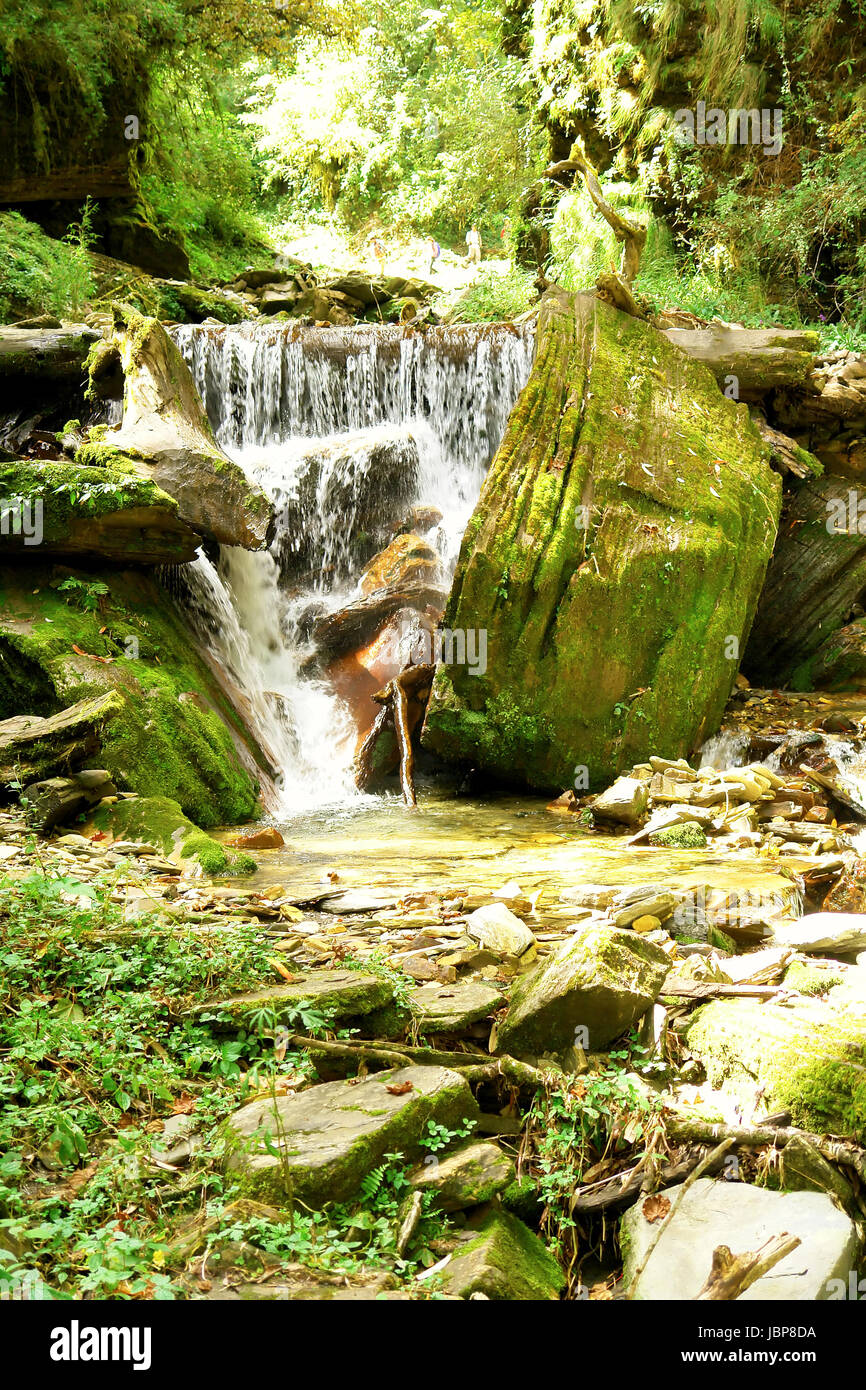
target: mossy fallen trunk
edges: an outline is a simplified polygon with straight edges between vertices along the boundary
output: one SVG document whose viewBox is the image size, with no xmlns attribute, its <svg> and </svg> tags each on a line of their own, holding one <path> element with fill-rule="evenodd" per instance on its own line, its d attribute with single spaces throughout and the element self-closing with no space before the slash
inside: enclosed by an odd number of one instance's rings
<svg viewBox="0 0 866 1390">
<path fill-rule="evenodd" d="M 573 782 L 576 767 L 585 767 L 594 786 L 652 752 L 684 756 L 717 727 L 732 685 L 776 534 L 781 486 L 746 409 L 724 398 L 709 372 L 670 344 L 656 329 L 587 295 L 574 295 L 551 291 L 541 305 L 535 367 L 514 411 L 465 536 L 444 623 L 451 630 L 486 634 L 486 666 L 439 665 L 421 742 L 446 758 L 475 764 L 508 779 L 551 790 Z"/>
<path fill-rule="evenodd" d="M 110 717 L 99 734 L 98 765 L 107 769 L 120 787 L 148 796 L 171 797 L 196 824 L 206 827 L 251 819 L 259 810 L 255 777 L 269 769 L 266 758 L 198 655 L 191 634 L 165 592 L 146 572 L 112 572 L 110 594 L 99 576 L 82 573 L 62 579 L 46 566 L 0 567 L 0 720 L 20 714 L 50 715 L 78 701 L 114 693 Z"/>
<path fill-rule="evenodd" d="M 104 561 L 117 564 L 176 564 L 194 559 L 201 539 L 180 517 L 177 501 L 149 480 L 139 477 L 120 467 L 89 468 L 67 463 L 22 460 L 0 466 L 0 531 L 4 548 L 30 558 L 38 545 L 40 558 L 47 554 Z"/>
</svg>

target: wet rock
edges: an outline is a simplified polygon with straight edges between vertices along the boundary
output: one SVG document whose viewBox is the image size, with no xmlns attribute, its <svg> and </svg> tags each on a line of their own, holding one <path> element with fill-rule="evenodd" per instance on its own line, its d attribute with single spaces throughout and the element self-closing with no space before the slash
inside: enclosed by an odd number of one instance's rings
<svg viewBox="0 0 866 1390">
<path fill-rule="evenodd" d="M 712 1086 L 731 1092 L 750 1113 L 759 1094 L 767 1111 L 790 1110 L 794 1124 L 809 1131 L 839 1134 L 862 1143 L 866 1140 L 866 1002 L 843 1009 L 832 1006 L 832 992 L 827 1001 L 799 999 L 785 1006 L 748 999 L 716 1000 L 702 1006 L 692 1016 L 685 1033 L 690 1051 L 703 1063 Z"/>
<path fill-rule="evenodd" d="M 743 659 L 742 670 L 754 684 L 791 685 L 796 689 L 811 690 L 815 683 L 815 668 L 826 671 L 829 652 L 817 655 L 823 644 L 840 628 L 866 584 L 866 535 L 859 533 L 856 506 L 853 526 L 849 514 L 849 480 L 826 477 L 806 483 L 788 500 Z"/>
<path fill-rule="evenodd" d="M 478 1108 L 466 1081 L 456 1073 L 437 1066 L 411 1066 L 371 1076 L 360 1082 L 334 1082 L 316 1086 L 297 1095 L 257 1100 L 235 1112 L 225 1124 L 229 1167 L 253 1194 L 260 1194 L 279 1205 L 297 1199 L 318 1210 L 331 1201 L 346 1201 L 355 1194 L 364 1176 L 389 1153 L 400 1152 L 410 1161 L 421 1157 L 420 1140 L 426 1134 L 429 1120 L 451 1128 L 478 1116 Z M 267 1149 L 277 1147 L 279 1157 Z"/>
<path fill-rule="evenodd" d="M 441 1284 L 446 1292 L 466 1298 L 479 1293 L 493 1300 L 525 1301 L 557 1300 L 566 1284 L 561 1269 L 542 1241 L 517 1218 L 504 1211 L 491 1213 L 482 1224 L 477 1235 L 467 1242 L 440 1273 Z"/>
<path fill-rule="evenodd" d="M 866 908 L 866 861 L 857 858 L 851 867 L 840 874 L 836 882 L 827 894 L 822 904 L 823 913 L 863 913 Z"/>
<path fill-rule="evenodd" d="M 402 588 L 415 584 L 434 586 L 439 572 L 439 561 L 435 551 L 415 534 L 409 533 L 397 537 L 378 555 L 374 558 L 362 573 L 359 582 L 361 594 L 369 595 L 381 590 L 395 587 Z"/>
<path fill-rule="evenodd" d="M 649 804 L 649 790 L 645 783 L 630 777 L 622 777 L 592 802 L 592 811 L 594 816 L 631 825 L 637 824 L 646 812 Z"/>
<path fill-rule="evenodd" d="M 437 1206 L 448 1212 L 464 1209 L 490 1201 L 516 1178 L 515 1162 L 493 1142 L 479 1142 L 470 1144 L 450 1154 L 440 1157 L 428 1155 L 424 1164 L 410 1175 L 410 1183 L 415 1190 L 435 1193 Z"/>
<path fill-rule="evenodd" d="M 618 312 L 597 298 L 551 290 L 541 305 L 533 373 L 514 410 L 466 533 L 445 619 L 450 629 L 483 630 L 496 657 L 481 676 L 456 665 L 438 667 L 421 742 L 440 755 L 543 790 L 556 790 L 573 783 L 576 765 L 586 767 L 589 786 L 607 783 L 625 764 L 658 752 L 681 757 L 718 726 L 734 677 L 725 642 L 748 631 L 775 536 L 782 484 L 745 409 L 724 398 L 706 369 L 689 359 L 648 324 Z"/>
<path fill-rule="evenodd" d="M 285 842 L 283 836 L 275 827 L 267 827 L 257 831 L 236 836 L 226 842 L 229 846 L 245 849 L 271 849 L 284 847 Z"/>
<path fill-rule="evenodd" d="M 498 902 L 478 908 L 466 918 L 466 933 L 482 947 L 499 955 L 512 955 L 521 958 L 537 944 L 533 933 L 504 903 Z"/>
<path fill-rule="evenodd" d="M 409 998 L 410 1009 L 421 1034 L 430 1034 L 459 1031 L 476 1022 L 487 1018 L 504 1003 L 504 994 L 494 986 L 478 981 L 467 981 L 450 984 L 427 984 L 411 991 Z"/>
<path fill-rule="evenodd" d="M 574 1044 L 579 1030 L 584 1030 L 582 1045 L 589 1050 L 601 1050 L 638 1021 L 656 999 L 671 965 L 666 954 L 657 946 L 636 933 L 609 927 L 591 926 L 577 932 L 575 936 L 514 985 L 506 1018 L 498 1029 L 497 1050 L 518 1055 L 562 1052 Z"/>
<path fill-rule="evenodd" d="M 811 1192 L 780 1193 L 735 1182 L 699 1179 L 684 1195 L 680 1187 L 672 1187 L 659 1194 L 672 1203 L 681 1197 L 680 1204 L 649 1258 L 646 1268 L 635 1284 L 634 1277 L 659 1229 L 643 1215 L 644 1202 L 638 1202 L 623 1218 L 624 1281 L 632 1299 L 680 1301 L 696 1299 L 710 1272 L 714 1248 L 724 1245 L 736 1255 L 756 1251 L 771 1238 L 786 1233 L 800 1237 L 800 1245 L 738 1297 L 738 1301 L 813 1301 L 832 1298 L 836 1279 L 847 1289 L 848 1273 L 858 1265 L 859 1247 L 854 1223 L 823 1194 Z"/>
<path fill-rule="evenodd" d="M 866 914 L 838 911 L 824 911 L 805 915 L 794 922 L 779 922 L 774 929 L 774 944 L 789 947 L 808 954 L 815 953 L 849 954 L 866 948 Z"/>
<path fill-rule="evenodd" d="M 350 970 L 301 971 L 293 981 L 256 991 L 198 1004 L 190 1012 L 192 1017 L 217 1012 L 239 1022 L 262 1009 L 272 1011 L 276 1023 L 292 1023 L 299 1007 L 307 1006 L 336 1020 L 362 1017 L 390 1004 L 394 996 L 393 987 L 381 976 Z"/>
</svg>

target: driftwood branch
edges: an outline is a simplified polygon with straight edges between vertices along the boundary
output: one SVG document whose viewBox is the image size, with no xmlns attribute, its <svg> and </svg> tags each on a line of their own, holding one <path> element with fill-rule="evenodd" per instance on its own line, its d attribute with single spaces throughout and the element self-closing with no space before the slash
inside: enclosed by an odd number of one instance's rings
<svg viewBox="0 0 866 1390">
<path fill-rule="evenodd" d="M 801 1244 L 800 1238 L 783 1233 L 771 1239 L 756 1251 L 734 1256 L 728 1247 L 720 1246 L 714 1250 L 710 1272 L 704 1285 L 697 1296 L 697 1301 L 719 1301 L 736 1299 L 760 1278 Z"/>
<path fill-rule="evenodd" d="M 714 1143 L 724 1139 L 736 1146 L 749 1147 L 771 1146 L 781 1148 L 794 1139 L 801 1139 L 815 1148 L 829 1161 L 853 1168 L 866 1183 L 866 1151 L 852 1144 L 834 1140 L 793 1127 L 750 1126 L 740 1127 L 719 1123 L 715 1124 L 689 1117 L 669 1116 L 666 1120 L 666 1132 L 673 1141 L 701 1144 Z"/>
<path fill-rule="evenodd" d="M 571 148 L 569 159 L 549 166 L 545 173 L 546 177 L 553 178 L 572 172 L 581 174 L 590 197 L 596 207 L 611 227 L 617 240 L 623 245 L 619 275 L 619 290 L 631 298 L 629 289 L 639 269 L 640 259 L 647 237 L 647 227 L 632 221 L 613 208 L 603 193 L 597 173 L 580 141 Z M 644 316 L 638 309 L 638 316 Z"/>
<path fill-rule="evenodd" d="M 413 1062 L 444 1066 L 461 1074 L 469 1081 L 475 1083 L 501 1077 L 517 1085 L 536 1088 L 545 1085 L 550 1079 L 548 1073 L 506 1055 L 485 1059 L 483 1054 L 448 1051 L 390 1043 L 386 1041 L 332 1042 L 293 1033 L 288 1039 L 289 1045 L 302 1047 L 311 1052 L 357 1062 L 366 1061 L 378 1062 L 386 1066 L 406 1066 Z"/>
</svg>

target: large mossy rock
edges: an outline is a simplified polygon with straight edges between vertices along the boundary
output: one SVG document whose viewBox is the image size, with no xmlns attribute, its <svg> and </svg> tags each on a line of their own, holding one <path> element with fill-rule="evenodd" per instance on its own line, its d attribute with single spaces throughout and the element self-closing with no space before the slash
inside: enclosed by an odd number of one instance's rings
<svg viewBox="0 0 866 1390">
<path fill-rule="evenodd" d="M 558 1299 L 566 1282 L 559 1265 L 542 1241 L 517 1218 L 504 1211 L 493 1211 L 485 1219 L 477 1235 L 458 1251 L 439 1277 L 445 1292 L 467 1299 L 476 1293 L 497 1301 L 545 1301 Z"/>
<path fill-rule="evenodd" d="M 238 856 L 236 861 L 231 859 L 222 845 L 206 834 L 183 813 L 178 803 L 170 798 L 157 796 L 141 797 L 133 796 L 100 806 L 82 828 L 85 836 L 97 831 L 104 835 L 108 844 L 118 841 L 150 844 L 186 869 L 194 862 L 207 874 L 214 875 L 252 871 L 256 863 L 248 856 Z"/>
<path fill-rule="evenodd" d="M 672 346 L 656 329 L 590 296 L 551 291 L 542 303 L 534 369 L 513 413 L 466 532 L 445 618 L 446 628 L 486 632 L 487 669 L 439 665 L 421 742 L 447 759 L 469 762 L 506 778 L 549 790 L 571 784 L 577 766 L 586 767 L 594 787 L 653 752 L 675 757 L 687 754 L 717 727 L 732 685 L 775 539 L 781 486 L 745 407 L 724 398 L 708 370 Z"/>
<path fill-rule="evenodd" d="M 327 1016 L 331 1021 L 361 1018 L 389 1006 L 394 998 L 394 987 L 383 976 L 348 969 L 302 971 L 289 983 L 193 1005 L 189 1012 L 191 1016 L 218 1013 L 237 1023 L 242 1023 L 265 1008 L 271 1013 L 276 1023 L 296 1023 L 299 1008 L 305 1007 Z"/>
<path fill-rule="evenodd" d="M 684 1194 L 681 1187 L 671 1187 L 661 1194 L 669 1203 L 680 1202 L 671 1220 L 660 1236 L 657 1216 L 651 1221 L 644 1213 L 642 1200 L 628 1210 L 622 1221 L 621 1238 L 624 1261 L 624 1280 L 630 1298 L 640 1300 L 695 1301 L 710 1273 L 715 1248 L 725 1246 L 736 1255 L 757 1251 L 769 1240 L 786 1233 L 799 1237 L 800 1245 L 740 1295 L 738 1301 L 816 1301 L 838 1297 L 837 1288 L 847 1288 L 849 1271 L 857 1267 L 859 1250 L 856 1227 L 826 1194 L 813 1192 L 779 1193 L 741 1183 L 700 1179 Z M 649 1253 L 644 1273 L 635 1277 Z"/>
<path fill-rule="evenodd" d="M 753 1103 L 758 1086 L 763 1087 L 763 1100 L 769 1110 L 790 1110 L 794 1124 L 813 1132 L 836 1134 L 866 1142 L 866 999 L 859 1010 L 846 1010 L 825 1002 L 805 1001 L 784 1007 L 749 999 L 712 1001 L 696 1011 L 686 1033 L 689 1049 L 700 1059 L 713 1086 L 734 1092 L 746 1103 Z"/>
<path fill-rule="evenodd" d="M 579 932 L 532 971 L 523 976 L 513 987 L 508 1012 L 498 1031 L 497 1050 L 517 1054 L 563 1053 L 577 1041 L 595 1051 L 606 1047 L 644 1014 L 657 998 L 671 963 L 661 948 L 633 931 L 594 925 Z M 577 1029 L 586 1029 L 586 1035 L 579 1035 Z"/>
<path fill-rule="evenodd" d="M 804 483 L 786 504 L 773 557 L 771 561 L 743 661 L 743 669 L 753 682 L 770 686 L 790 684 L 795 689 L 810 690 L 827 658 L 823 645 L 838 631 L 866 586 L 866 523 L 857 509 L 858 494 L 848 479 L 829 476 Z"/>
<path fill-rule="evenodd" d="M 182 354 L 159 321 L 125 309 L 115 337 L 125 376 L 122 425 L 96 444 L 84 444 L 76 457 L 80 463 L 110 463 L 116 459 L 124 468 L 135 467 L 178 502 L 180 517 L 199 533 L 223 543 L 255 550 L 264 547 L 272 519 L 272 507 L 265 495 L 218 446 Z"/>
<path fill-rule="evenodd" d="M 0 508 L 13 507 L 2 538 L 4 547 L 23 556 L 46 555 L 99 560 L 115 564 L 176 564 L 194 559 L 201 539 L 179 515 L 178 502 L 153 482 L 117 467 L 91 468 L 70 464 L 27 461 L 0 464 Z M 36 543 L 33 529 L 38 521 L 40 539 Z M 20 516 L 13 510 L 20 505 Z"/>
<path fill-rule="evenodd" d="M 315 1209 L 353 1197 L 365 1176 L 389 1153 L 401 1153 L 408 1161 L 422 1157 L 421 1143 L 431 1120 L 452 1129 L 466 1121 L 477 1119 L 479 1110 L 465 1079 L 455 1072 L 436 1066 L 410 1066 L 375 1075 L 359 1082 L 343 1081 L 321 1084 L 295 1095 L 254 1101 L 234 1113 L 226 1122 L 227 1167 L 251 1194 L 278 1205 L 296 1199 Z"/>
<path fill-rule="evenodd" d="M 112 571 L 109 593 L 101 575 L 84 572 L 62 578 L 47 565 L 0 567 L 0 720 L 20 715 L 52 715 L 80 701 L 114 694 L 110 720 L 99 722 L 98 739 L 50 771 L 66 771 L 84 759 L 109 771 L 119 787 L 147 796 L 165 796 L 178 802 L 189 819 L 205 827 L 251 819 L 259 809 L 256 781 L 260 772 L 268 773 L 268 762 L 208 667 L 199 658 L 191 632 L 155 579 L 143 571 Z"/>
</svg>

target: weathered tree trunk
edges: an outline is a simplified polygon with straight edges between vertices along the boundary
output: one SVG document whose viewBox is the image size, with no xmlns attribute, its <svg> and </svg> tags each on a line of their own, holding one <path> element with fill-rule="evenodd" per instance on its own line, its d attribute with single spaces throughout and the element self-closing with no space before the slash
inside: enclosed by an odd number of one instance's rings
<svg viewBox="0 0 866 1390">
<path fill-rule="evenodd" d="M 827 477 L 805 483 L 788 501 L 780 523 L 779 533 L 743 661 L 744 672 L 754 683 L 770 686 L 791 684 L 798 689 L 813 689 L 812 660 L 824 641 L 840 628 L 866 586 L 866 523 L 861 534 L 858 528 L 862 520 L 855 504 L 852 516 L 849 494 L 852 486 L 848 479 Z"/>
</svg>

